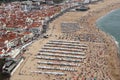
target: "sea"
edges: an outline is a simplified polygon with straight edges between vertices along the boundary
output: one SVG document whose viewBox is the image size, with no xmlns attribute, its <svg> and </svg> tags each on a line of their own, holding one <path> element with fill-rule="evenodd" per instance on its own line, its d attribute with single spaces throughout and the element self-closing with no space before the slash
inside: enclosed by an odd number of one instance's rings
<svg viewBox="0 0 120 80">
<path fill-rule="evenodd" d="M 104 31 L 108 34 L 112 36 L 116 43 L 119 49 L 120 52 L 120 9 L 115 9 L 117 10 L 113 10 L 104 16 L 100 18 L 96 21 L 96 23 L 98 27 L 99 28 Z"/>
</svg>

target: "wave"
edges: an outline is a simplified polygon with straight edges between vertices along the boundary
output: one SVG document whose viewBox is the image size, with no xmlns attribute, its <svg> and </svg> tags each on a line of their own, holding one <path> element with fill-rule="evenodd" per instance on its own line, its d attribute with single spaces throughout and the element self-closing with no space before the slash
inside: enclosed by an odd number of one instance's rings
<svg viewBox="0 0 120 80">
<path fill-rule="evenodd" d="M 118 53 L 117 54 L 120 60 L 120 48 L 119 43 L 115 38 L 114 36 L 110 35 L 114 41 L 117 47 Z"/>
<path fill-rule="evenodd" d="M 119 43 L 114 36 L 110 35 L 114 41 L 118 48 L 120 48 L 119 45 Z"/>
<path fill-rule="evenodd" d="M 119 43 L 114 36 L 106 32 L 105 33 L 110 36 L 115 43 L 118 51 L 118 55 L 120 58 L 120 48 Z"/>
</svg>

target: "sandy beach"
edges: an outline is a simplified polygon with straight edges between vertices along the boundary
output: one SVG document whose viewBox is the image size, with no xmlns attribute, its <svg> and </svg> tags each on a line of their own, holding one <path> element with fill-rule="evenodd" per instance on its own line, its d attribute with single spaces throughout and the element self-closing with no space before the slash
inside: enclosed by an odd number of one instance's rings
<svg viewBox="0 0 120 80">
<path fill-rule="evenodd" d="M 49 38 L 45 39 L 46 38 L 39 39 L 37 40 L 27 48 L 27 50 L 24 54 L 25 59 L 18 69 L 15 72 L 11 77 L 10 80 L 84 80 L 88 79 L 99 80 L 120 80 L 120 60 L 118 57 L 118 50 L 116 45 L 114 41 L 110 35 L 109 35 L 97 28 L 96 24 L 96 20 L 103 16 L 112 10 L 120 8 L 120 0 L 106 0 L 102 1 L 92 4 L 89 5 L 90 8 L 91 9 L 85 12 L 68 12 L 59 17 L 53 21 L 49 24 L 49 28 L 46 34 L 50 35 L 49 36 Z M 51 40 L 56 41 L 60 40 L 63 41 L 67 41 L 70 43 L 71 41 L 75 41 L 78 42 L 79 40 L 79 44 L 82 44 L 87 45 L 87 48 L 81 52 L 85 53 L 86 58 L 81 61 L 83 62 L 80 62 L 77 64 L 81 66 L 73 67 L 78 71 L 76 72 L 62 71 L 58 71 L 67 74 L 62 76 L 61 76 L 45 74 L 39 74 L 31 72 L 40 69 L 37 69 L 38 64 L 37 63 L 38 61 L 42 62 L 46 61 L 41 59 L 36 59 L 36 56 L 41 49 L 46 47 L 44 45 L 48 44 Z M 80 29 L 79 30 L 68 33 L 62 33 L 61 24 L 61 23 L 65 23 L 63 22 L 70 23 L 78 23 L 80 27 Z M 68 68 L 70 67 L 68 66 L 67 66 Z M 56 67 L 58 66 L 53 66 Z M 48 70 L 43 70 L 46 71 Z"/>
</svg>

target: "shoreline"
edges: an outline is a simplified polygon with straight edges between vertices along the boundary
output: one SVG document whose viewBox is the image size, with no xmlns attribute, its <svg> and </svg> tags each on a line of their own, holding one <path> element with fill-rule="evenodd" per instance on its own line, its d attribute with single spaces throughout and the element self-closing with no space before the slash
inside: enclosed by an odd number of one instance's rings
<svg viewBox="0 0 120 80">
<path fill-rule="evenodd" d="M 118 49 L 118 54 L 119 56 L 118 57 L 120 58 L 120 47 L 119 43 L 114 36 L 110 34 L 110 33 L 105 31 L 104 29 L 98 27 L 100 26 L 97 24 L 96 25 L 96 27 L 100 29 L 102 31 L 106 33 L 106 35 L 110 36 L 114 41 Z M 116 8 L 118 9 L 114 9 L 109 12 L 96 20 L 96 24 L 98 21 L 102 19 L 106 16 L 117 10 L 119 10 L 120 8 Z"/>
<path fill-rule="evenodd" d="M 104 31 L 101 27 L 100 29 L 97 25 L 96 27 L 106 34 L 108 37 L 109 35 L 115 44 L 116 44 L 118 52 L 118 58 L 120 58 L 120 48 L 119 43 L 114 36 L 110 34 L 111 33 Z M 103 15 L 102 17 L 104 17 Z M 110 11 L 110 13 L 111 13 L 111 12 Z M 108 14 L 107 13 L 107 15 L 108 15 Z"/>
<path fill-rule="evenodd" d="M 102 31 L 106 33 L 107 35 L 111 36 L 111 37 L 115 42 L 118 48 L 120 48 L 119 43 L 116 39 L 115 37 L 110 34 L 108 34 L 110 33 L 105 31 L 101 28 L 99 28 L 99 24 L 98 27 L 96 23 L 96 26 L 98 28 Z M 119 7 L 118 9 L 114 9 L 109 12 L 106 14 L 97 19 L 95 23 L 99 22 L 98 21 L 102 19 L 106 16 L 119 9 L 120 9 Z"/>
<path fill-rule="evenodd" d="M 97 20 L 105 16 L 106 15 L 107 15 L 113 11 L 118 9 L 119 7 L 120 9 L 120 4 L 119 6 L 120 3 L 114 3 L 116 4 L 113 3 L 111 7 L 111 4 L 110 4 L 105 7 L 102 7 L 107 9 L 105 11 L 104 9 L 102 10 L 100 9 L 96 11 L 96 13 L 94 11 L 94 17 L 92 17 L 92 16 L 88 18 L 88 24 L 92 27 L 97 27 L 95 28 L 99 30 L 97 31 L 101 34 L 99 35 L 103 35 L 104 39 L 106 39 L 105 43 L 110 46 L 107 47 L 110 48 L 113 46 L 114 46 L 114 49 L 112 50 L 109 49 L 108 53 L 109 52 L 111 53 L 109 57 L 111 61 L 112 60 L 115 59 L 115 61 L 114 62 L 110 61 L 109 66 L 111 70 L 110 73 L 111 71 L 111 76 L 112 76 L 114 80 L 120 80 L 120 76 L 119 78 L 120 74 L 120 71 L 119 73 L 120 69 L 119 70 L 120 66 L 120 55 L 119 57 L 120 54 L 119 53 L 118 46 L 115 41 L 113 37 L 109 34 L 99 28 L 96 24 L 96 20 Z M 89 14 L 85 15 L 88 17 Z M 99 15 L 97 12 L 100 12 Z M 111 52 L 114 52 L 113 55 Z M 111 43 L 112 42 L 114 43 Z"/>
</svg>

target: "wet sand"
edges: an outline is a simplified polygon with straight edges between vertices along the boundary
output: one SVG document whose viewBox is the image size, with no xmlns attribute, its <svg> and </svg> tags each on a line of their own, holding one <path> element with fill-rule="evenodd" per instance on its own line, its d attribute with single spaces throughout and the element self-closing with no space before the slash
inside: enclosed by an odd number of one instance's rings
<svg viewBox="0 0 120 80">
<path fill-rule="evenodd" d="M 99 29 L 97 28 L 95 24 L 97 19 L 98 19 L 109 12 L 114 9 L 120 8 L 120 1 L 118 0 L 106 0 L 103 2 L 97 2 L 99 3 L 89 5 L 90 9 L 89 11 L 85 12 L 68 12 L 64 14 L 49 24 L 49 28 L 47 34 L 49 34 L 51 36 L 47 39 L 40 39 L 36 41 L 31 45 L 28 48 L 28 49 L 23 56 L 25 57 L 25 60 L 12 76 L 10 79 L 11 80 L 33 80 L 65 80 L 69 79 L 74 80 L 74 77 L 78 77 L 77 78 L 76 80 L 84 80 L 86 76 L 86 78 L 91 77 L 91 74 L 96 77 L 97 76 L 100 76 L 100 78 L 98 77 L 98 80 L 102 79 L 107 80 L 120 80 L 120 65 L 118 55 L 117 56 L 118 51 L 117 47 L 113 39 L 108 35 Z M 83 63 L 79 63 L 83 65 L 79 68 L 79 69 L 77 73 L 74 73 L 74 75 L 71 75 L 71 73 L 65 72 L 69 74 L 66 76 L 58 76 L 42 74 L 35 74 L 30 72 L 36 70 L 37 65 L 37 61 L 38 61 L 35 57 L 39 51 L 46 43 L 50 41 L 51 40 L 57 40 L 80 41 L 80 42 L 88 45 L 87 51 L 85 52 L 87 57 L 84 61 Z M 62 33 L 61 30 L 61 23 L 63 23 L 64 22 L 75 22 L 79 23 L 80 27 L 80 30 L 72 33 Z M 80 39 L 78 40 L 77 38 L 79 37 Z M 88 72 L 89 73 L 84 73 L 84 72 Z M 86 35 L 88 39 L 86 39 Z M 88 74 L 90 75 L 85 75 Z"/>
</svg>

